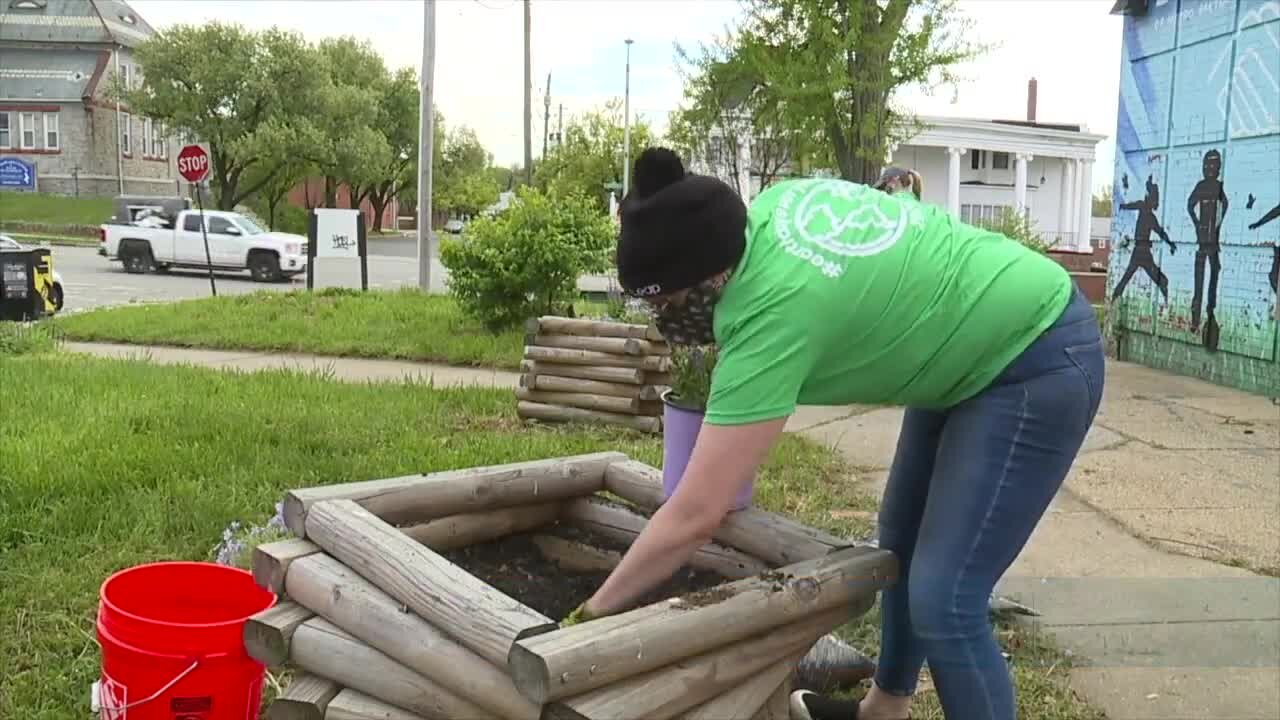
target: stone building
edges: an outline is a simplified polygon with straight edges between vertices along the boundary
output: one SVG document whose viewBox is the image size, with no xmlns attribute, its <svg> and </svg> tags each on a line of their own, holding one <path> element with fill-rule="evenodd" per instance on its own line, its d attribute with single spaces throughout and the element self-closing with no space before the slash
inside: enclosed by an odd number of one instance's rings
<svg viewBox="0 0 1280 720">
<path fill-rule="evenodd" d="M 113 78 L 137 88 L 142 76 L 132 50 L 155 31 L 123 0 L 0 0 L 0 156 L 15 156 L 36 166 L 39 192 L 90 195 L 173 195 L 181 190 L 173 160 L 178 144 L 158 122 L 132 114 L 127 106 L 112 100 L 109 91 Z"/>
</svg>

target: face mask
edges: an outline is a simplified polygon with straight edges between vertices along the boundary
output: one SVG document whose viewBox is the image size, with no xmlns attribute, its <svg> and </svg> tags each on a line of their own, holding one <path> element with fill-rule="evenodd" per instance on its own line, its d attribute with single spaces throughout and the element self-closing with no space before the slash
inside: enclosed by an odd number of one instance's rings
<svg viewBox="0 0 1280 720">
<path fill-rule="evenodd" d="M 689 290 L 682 304 L 670 303 L 654 312 L 654 321 L 659 331 L 669 343 L 681 345 L 710 345 L 715 343 L 713 318 L 715 303 L 719 300 L 723 285 L 715 282 L 706 282 Z"/>
</svg>

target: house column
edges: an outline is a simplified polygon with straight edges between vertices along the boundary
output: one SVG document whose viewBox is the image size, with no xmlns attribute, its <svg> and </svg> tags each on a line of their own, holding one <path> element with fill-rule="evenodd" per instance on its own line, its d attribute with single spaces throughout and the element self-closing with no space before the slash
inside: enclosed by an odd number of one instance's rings
<svg viewBox="0 0 1280 720">
<path fill-rule="evenodd" d="M 948 171 L 947 204 L 948 210 L 958 219 L 960 215 L 960 157 L 966 153 L 966 149 L 957 147 L 947 147 L 948 159 Z"/>
<path fill-rule="evenodd" d="M 1065 191 L 1066 213 L 1066 221 L 1061 239 L 1063 249 L 1069 249 L 1074 247 L 1076 242 L 1076 228 L 1078 217 L 1077 208 L 1079 175 L 1078 170 L 1079 160 L 1072 159 L 1067 162 L 1068 181 Z"/>
<path fill-rule="evenodd" d="M 1027 168 L 1028 164 L 1034 157 L 1029 153 L 1017 153 L 1015 157 L 1015 206 L 1017 211 L 1025 213 L 1027 207 L 1026 198 L 1027 186 Z"/>
<path fill-rule="evenodd" d="M 1071 161 L 1062 157 L 1060 169 L 1060 184 L 1058 204 L 1058 215 L 1055 244 L 1060 246 L 1064 244 L 1068 236 L 1068 226 L 1070 215 L 1070 189 L 1072 180 L 1071 169 Z"/>
<path fill-rule="evenodd" d="M 1082 252 L 1091 252 L 1091 244 L 1090 240 L 1092 211 L 1092 160 L 1081 160 L 1079 178 L 1080 193 L 1078 197 L 1079 207 L 1079 223 L 1077 239 L 1077 248 Z"/>
</svg>

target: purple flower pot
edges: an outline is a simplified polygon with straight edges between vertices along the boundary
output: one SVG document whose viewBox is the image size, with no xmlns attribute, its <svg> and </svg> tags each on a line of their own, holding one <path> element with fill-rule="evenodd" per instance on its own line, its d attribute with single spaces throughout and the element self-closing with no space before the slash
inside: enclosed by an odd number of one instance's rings
<svg viewBox="0 0 1280 720">
<path fill-rule="evenodd" d="M 670 398 L 670 390 L 661 396 L 664 403 L 663 432 L 664 455 L 663 460 L 663 500 L 669 499 L 676 489 L 686 469 L 703 422 L 704 412 L 687 409 L 674 404 Z M 732 509 L 736 511 L 745 509 L 751 505 L 754 487 L 754 480 L 739 492 Z"/>
</svg>

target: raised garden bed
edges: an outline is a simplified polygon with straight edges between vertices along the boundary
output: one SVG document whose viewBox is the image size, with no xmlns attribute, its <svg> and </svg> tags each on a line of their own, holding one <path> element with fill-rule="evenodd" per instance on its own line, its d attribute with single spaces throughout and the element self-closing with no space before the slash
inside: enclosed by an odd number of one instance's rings
<svg viewBox="0 0 1280 720">
<path fill-rule="evenodd" d="M 260 546 L 253 567 L 258 583 L 284 595 L 279 605 L 246 625 L 246 645 L 253 656 L 268 665 L 290 664 L 303 674 L 270 709 L 271 717 L 352 720 L 367 718 L 476 718 L 588 720 L 782 718 L 796 665 L 822 636 L 872 607 L 876 592 L 894 581 L 897 561 L 887 551 L 851 543 L 754 508 L 731 514 L 688 566 L 634 610 L 560 629 L 556 622 L 596 590 L 657 506 L 661 495 L 660 472 L 615 452 L 298 490 L 285 498 L 285 521 L 296 538 Z"/>
</svg>

